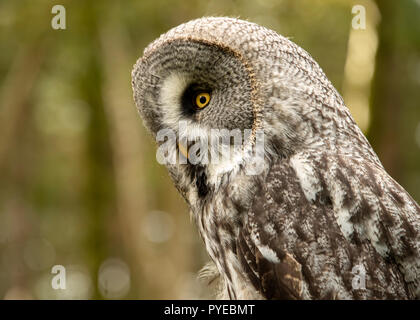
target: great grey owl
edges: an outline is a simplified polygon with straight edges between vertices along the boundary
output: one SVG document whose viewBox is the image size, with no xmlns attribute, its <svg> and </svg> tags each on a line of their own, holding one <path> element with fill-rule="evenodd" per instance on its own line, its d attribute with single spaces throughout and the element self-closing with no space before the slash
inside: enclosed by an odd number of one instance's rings
<svg viewBox="0 0 420 320">
<path fill-rule="evenodd" d="M 133 69 L 132 80 L 135 101 L 145 125 L 157 141 L 159 147 L 166 146 L 158 158 L 176 157 L 176 161 L 165 162 L 176 187 L 188 203 L 208 253 L 221 277 L 222 298 L 241 299 L 412 299 L 420 297 L 420 208 L 405 190 L 387 174 L 377 156 L 351 116 L 341 97 L 320 68 L 308 53 L 284 37 L 259 25 L 238 19 L 212 17 L 194 20 L 174 28 L 150 44 Z M 207 161 L 189 161 L 193 141 L 200 146 L 195 154 L 200 158 L 206 150 L 203 145 L 209 145 Z M 252 161 L 258 144 L 258 133 L 262 134 L 263 152 L 258 161 Z M 243 141 L 240 148 L 232 137 L 232 131 L 243 133 Z M 208 137 L 214 130 L 217 142 L 212 146 Z M 220 161 L 221 150 L 233 151 Z M 176 142 L 169 144 L 172 132 Z"/>
</svg>

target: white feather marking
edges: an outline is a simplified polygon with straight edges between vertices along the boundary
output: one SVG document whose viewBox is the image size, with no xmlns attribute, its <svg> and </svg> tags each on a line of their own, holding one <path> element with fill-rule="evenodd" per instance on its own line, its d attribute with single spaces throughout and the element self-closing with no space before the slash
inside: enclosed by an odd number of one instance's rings
<svg viewBox="0 0 420 320">
<path fill-rule="evenodd" d="M 321 189 L 321 185 L 318 179 L 312 166 L 303 159 L 298 156 L 294 156 L 290 158 L 290 162 L 296 173 L 300 183 L 302 189 L 308 201 L 312 202 L 316 199 L 316 195 Z"/>
<path fill-rule="evenodd" d="M 280 261 L 276 253 L 272 249 L 267 246 L 258 246 L 258 248 L 264 257 L 269 261 L 273 263 L 279 263 Z"/>
<path fill-rule="evenodd" d="M 189 79 L 185 74 L 173 72 L 163 82 L 161 89 L 160 98 L 160 102 L 163 107 L 165 111 L 163 114 L 164 119 L 163 123 L 169 124 L 173 127 L 177 126 L 179 121 L 181 120 L 181 108 L 180 103 L 182 94 L 188 85 Z"/>
<path fill-rule="evenodd" d="M 251 237 L 256 246 L 263 256 L 269 261 L 273 263 L 278 263 L 281 261 L 280 260 L 274 250 L 270 248 L 266 245 L 261 244 L 259 235 L 257 232 L 253 232 L 251 235 Z"/>
<path fill-rule="evenodd" d="M 338 224 L 344 236 L 349 240 L 351 236 L 354 231 L 354 229 L 353 225 L 350 221 L 350 213 L 348 209 L 343 207 L 340 207 L 337 211 L 336 217 L 337 221 Z"/>
<path fill-rule="evenodd" d="M 340 184 L 332 182 L 329 187 L 330 187 L 330 192 L 335 214 L 336 219 L 341 231 L 346 238 L 346 239 L 350 239 L 354 231 L 354 224 L 350 220 L 351 216 L 349 208 L 345 207 L 343 204 L 345 195 L 343 189 Z M 334 181 L 330 177 L 328 177 L 328 181 Z"/>
</svg>

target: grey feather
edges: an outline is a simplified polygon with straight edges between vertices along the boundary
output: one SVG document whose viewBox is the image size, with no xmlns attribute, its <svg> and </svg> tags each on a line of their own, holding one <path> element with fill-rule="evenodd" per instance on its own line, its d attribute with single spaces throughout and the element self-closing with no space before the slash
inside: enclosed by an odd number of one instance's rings
<svg viewBox="0 0 420 320">
<path fill-rule="evenodd" d="M 387 174 L 369 143 L 355 123 L 342 99 L 318 65 L 307 52 L 276 32 L 246 21 L 229 18 L 201 18 L 174 28 L 149 45 L 134 67 L 132 75 L 134 98 L 145 125 L 155 138 L 160 129 L 168 128 L 180 135 L 178 123 L 184 120 L 196 128 L 186 133 L 192 138 L 206 134 L 212 129 L 236 129 L 253 131 L 245 142 L 254 147 L 258 129 L 264 132 L 264 169 L 257 175 L 247 174 L 250 165 L 245 150 L 242 158 L 220 165 L 167 164 L 168 170 L 178 190 L 188 203 L 209 255 L 220 274 L 223 296 L 235 299 L 411 299 L 420 297 L 420 208 L 405 190 Z M 183 105 L 184 92 L 193 84 L 211 90 L 211 101 L 207 107 L 197 112 L 185 112 Z M 356 265 L 366 271 L 365 288 L 355 288 L 353 284 Z M 179 152 L 176 146 L 171 152 Z"/>
</svg>

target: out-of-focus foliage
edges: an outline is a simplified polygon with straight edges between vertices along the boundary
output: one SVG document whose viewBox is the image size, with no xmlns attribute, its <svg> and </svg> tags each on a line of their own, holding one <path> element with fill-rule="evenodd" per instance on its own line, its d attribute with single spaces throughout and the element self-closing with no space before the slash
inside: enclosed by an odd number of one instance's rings
<svg viewBox="0 0 420 320">
<path fill-rule="evenodd" d="M 205 16 L 234 16 L 264 25 L 288 37 L 308 51 L 318 62 L 339 91 L 343 88 L 346 60 L 351 46 L 369 46 L 371 43 L 349 42 L 353 5 L 361 3 L 377 11 L 378 23 L 373 31 L 379 43 L 372 82 L 364 92 L 371 109 L 367 130 L 369 139 L 390 173 L 419 201 L 420 194 L 420 0 L 370 2 L 338 0 L 250 0 L 134 1 L 60 1 L 66 10 L 67 30 L 54 30 L 51 26 L 53 2 L 45 0 L 2 0 L 0 7 L 0 298 L 85 298 L 209 298 L 205 286 L 196 280 L 195 274 L 208 259 L 194 226 L 190 223 L 186 206 L 174 188 L 164 168 L 156 163 L 154 143 L 143 128 L 132 101 L 131 82 L 131 68 L 148 43 L 170 28 L 194 18 Z M 67 290 L 54 290 L 51 286 L 53 265 L 64 265 L 67 272 Z"/>
</svg>

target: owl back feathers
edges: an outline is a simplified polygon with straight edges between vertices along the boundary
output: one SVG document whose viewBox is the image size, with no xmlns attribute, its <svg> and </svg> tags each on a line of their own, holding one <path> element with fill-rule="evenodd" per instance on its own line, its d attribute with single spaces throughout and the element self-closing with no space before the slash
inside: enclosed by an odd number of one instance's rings
<svg viewBox="0 0 420 320">
<path fill-rule="evenodd" d="M 409 299 L 418 296 L 420 264 L 419 232 L 420 208 L 406 192 L 381 167 L 362 159 L 352 158 L 341 155 L 324 153 L 317 156 L 297 155 L 290 159 L 275 161 L 265 179 L 261 184 L 255 197 L 244 228 L 238 241 L 240 259 L 253 284 L 266 298 L 343 299 Z M 354 288 L 355 267 L 365 271 L 365 288 Z M 296 158 L 305 158 L 306 171 Z M 275 254 L 275 260 L 272 254 L 265 254 L 269 249 Z"/>
</svg>

